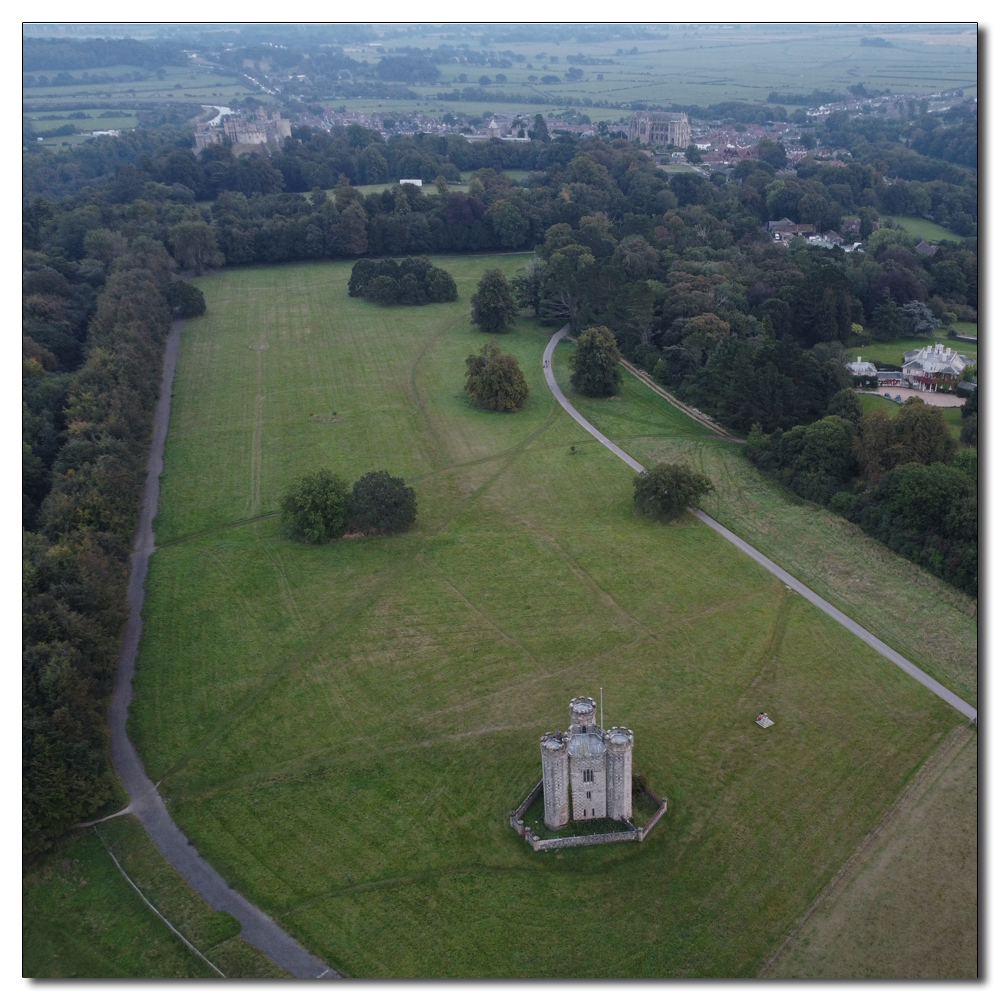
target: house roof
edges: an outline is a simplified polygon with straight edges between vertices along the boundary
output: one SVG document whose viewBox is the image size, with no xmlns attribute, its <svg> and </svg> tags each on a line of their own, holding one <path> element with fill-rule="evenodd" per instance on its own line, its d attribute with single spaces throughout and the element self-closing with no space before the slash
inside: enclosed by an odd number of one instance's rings
<svg viewBox="0 0 1000 1000">
<path fill-rule="evenodd" d="M 919 349 L 909 351 L 904 354 L 903 372 L 923 372 L 929 374 L 943 373 L 957 375 L 966 367 L 975 364 L 973 360 L 939 344 L 935 344 Z"/>
<path fill-rule="evenodd" d="M 915 247 L 915 251 L 925 256 L 933 256 L 940 249 L 935 245 L 930 244 L 924 240 L 920 240 L 922 241 Z"/>
</svg>

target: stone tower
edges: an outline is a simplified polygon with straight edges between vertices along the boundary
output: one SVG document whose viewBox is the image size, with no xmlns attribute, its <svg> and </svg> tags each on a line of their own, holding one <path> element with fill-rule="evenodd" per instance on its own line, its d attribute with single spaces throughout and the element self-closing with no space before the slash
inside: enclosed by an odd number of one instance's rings
<svg viewBox="0 0 1000 1000">
<path fill-rule="evenodd" d="M 607 779 L 607 816 L 616 820 L 632 820 L 632 755 L 634 736 L 631 730 L 614 726 L 606 733 L 604 742 L 608 752 Z"/>
<path fill-rule="evenodd" d="M 569 754 L 569 767 L 572 804 L 572 817 L 575 821 L 606 817 L 606 771 L 607 755 L 602 733 L 596 719 L 597 705 L 591 697 L 575 697 L 570 703 Z"/>
<path fill-rule="evenodd" d="M 546 733 L 540 740 L 543 768 L 544 822 L 549 829 L 560 829 L 570 822 L 609 817 L 616 820 L 632 820 L 632 755 L 634 740 L 632 730 L 616 727 L 604 732 L 597 720 L 597 706 L 593 698 L 581 696 L 570 701 L 570 725 L 567 733 Z"/>
<path fill-rule="evenodd" d="M 544 822 L 546 827 L 553 830 L 563 828 L 569 821 L 569 791 L 570 787 L 568 750 L 569 738 L 559 732 L 545 734 L 541 739 L 541 749 L 543 778 Z"/>
<path fill-rule="evenodd" d="M 570 734 L 591 731 L 597 732 L 596 713 L 597 707 L 593 698 L 580 696 L 573 699 L 570 703 Z"/>
<path fill-rule="evenodd" d="M 571 733 L 569 740 L 569 766 L 572 797 L 572 817 L 575 821 L 602 818 L 607 815 L 607 766 L 608 756 L 602 735 L 596 725 L 589 731 Z"/>
</svg>

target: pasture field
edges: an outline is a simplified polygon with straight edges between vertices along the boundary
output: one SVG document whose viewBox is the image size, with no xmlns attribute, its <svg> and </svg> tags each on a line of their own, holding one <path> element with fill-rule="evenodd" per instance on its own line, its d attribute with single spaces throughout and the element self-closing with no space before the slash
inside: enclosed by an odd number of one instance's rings
<svg viewBox="0 0 1000 1000">
<path fill-rule="evenodd" d="M 631 471 L 568 418 L 543 385 L 541 355 L 550 332 L 525 319 L 500 343 L 519 358 L 532 392 L 522 412 L 500 415 L 474 409 L 463 395 L 464 359 L 489 338 L 468 326 L 468 298 L 486 266 L 514 273 L 525 256 L 436 259 L 457 278 L 458 303 L 389 310 L 346 296 L 349 263 L 229 270 L 198 279 L 209 313 L 184 327 L 130 730 L 175 819 L 221 874 L 332 966 L 354 976 L 753 976 L 958 720 L 956 713 L 695 519 L 664 527 L 633 515 Z M 630 379 L 618 401 L 588 402 L 589 416 L 645 462 L 675 450 L 689 452 L 718 479 L 720 490 L 704 507 L 833 599 L 853 584 L 853 613 L 889 640 L 908 607 L 935 625 L 916 661 L 974 697 L 975 606 L 844 524 L 784 497 L 745 466 L 736 451 Z M 508 813 L 538 778 L 538 735 L 564 726 L 569 698 L 603 686 L 607 720 L 636 730 L 635 766 L 672 805 L 645 843 L 535 855 L 508 829 Z M 272 511 L 290 479 L 323 465 L 352 479 L 375 467 L 406 477 L 418 493 L 419 519 L 409 534 L 308 547 L 284 539 Z M 752 725 L 762 708 L 779 722 L 766 732 Z M 567 347 L 555 361 L 564 387 Z M 795 562 L 796 539 L 812 545 Z"/>
<path fill-rule="evenodd" d="M 775 978 L 936 978 L 976 978 L 979 974 L 979 947 L 976 905 L 978 894 L 978 739 L 975 731 L 964 725 L 958 728 L 908 790 L 902 807 L 892 813 L 882 829 L 859 852 L 781 952 L 765 975 Z"/>
<path fill-rule="evenodd" d="M 866 83 L 870 90 L 898 93 L 933 92 L 962 86 L 969 97 L 977 91 L 977 39 L 974 25 L 953 24 L 912 31 L 901 25 L 679 24 L 641 40 L 618 38 L 575 40 L 562 29 L 558 37 L 485 39 L 489 48 L 525 57 L 501 71 L 507 82 L 496 83 L 497 68 L 447 62 L 439 63 L 440 78 L 431 85 L 409 85 L 419 100 L 324 97 L 349 111 L 374 112 L 376 103 L 384 114 L 406 115 L 420 110 L 440 116 L 446 111 L 468 115 L 501 112 L 558 115 L 572 98 L 594 121 L 626 119 L 632 101 L 707 106 L 727 101 L 764 102 L 776 90 L 789 110 L 797 107 L 794 96 Z M 147 80 L 99 84 L 84 81 L 68 86 L 23 87 L 22 101 L 32 114 L 70 102 L 108 108 L 118 101 L 224 104 L 249 94 L 266 103 L 273 97 L 234 76 L 216 75 L 205 61 L 195 60 L 188 66 L 165 67 L 162 81 L 153 72 L 140 70 Z M 448 25 L 409 35 L 407 45 L 436 48 L 440 43 L 479 49 L 484 41 L 482 27 Z M 482 100 L 439 101 L 435 95 L 478 85 L 483 74 L 491 79 Z M 875 31 L 891 40 L 892 48 L 861 47 L 860 38 L 866 29 Z M 138 68 L 123 66 L 96 69 L 96 74 L 121 76 Z M 357 59 L 370 59 L 371 48 L 347 46 L 346 53 Z M 510 95 L 537 98 L 540 104 L 508 100 Z M 558 84 L 541 84 L 542 77 L 559 76 Z M 580 80 L 567 78 L 570 69 L 582 70 Z M 270 67 L 266 57 L 261 62 L 266 73 Z"/>
<path fill-rule="evenodd" d="M 184 104 L 225 104 L 230 100 L 252 94 L 265 104 L 272 98 L 233 76 L 217 75 L 206 66 L 193 61 L 190 66 L 164 66 L 161 80 L 154 71 L 132 66 L 101 67 L 89 71 L 92 76 L 120 76 L 138 72 L 147 79 L 100 83 L 82 80 L 82 70 L 70 71 L 74 84 L 22 87 L 22 99 L 26 116 L 57 113 L 69 102 L 75 110 L 89 110 L 93 114 L 111 109 L 120 109 L 119 105 L 179 103 Z M 128 127 L 123 126 L 91 124 L 88 120 L 74 121 L 81 127 Z M 57 70 L 40 70 L 29 75 L 55 77 Z"/>
<path fill-rule="evenodd" d="M 495 80 L 496 68 L 446 62 L 438 64 L 441 75 L 435 85 L 411 87 L 423 95 L 423 102 L 385 100 L 385 109 L 400 112 L 426 106 L 479 114 L 489 111 L 554 112 L 565 107 L 565 98 L 611 102 L 611 108 L 583 107 L 593 120 L 617 120 L 624 113 L 619 104 L 634 101 L 707 105 L 736 100 L 764 103 L 772 91 L 792 95 L 865 83 L 871 90 L 913 93 L 964 87 L 970 97 L 977 86 L 977 42 L 974 25 L 951 25 L 925 31 L 906 30 L 901 26 L 754 24 L 679 24 L 648 39 L 568 40 L 540 36 L 531 42 L 514 37 L 490 39 L 489 48 L 524 55 L 524 60 L 502 70 L 507 82 L 488 85 L 500 94 L 529 94 L 547 98 L 541 105 L 524 105 L 499 98 L 493 102 L 437 102 L 435 94 L 477 85 L 481 74 Z M 450 26 L 407 38 L 407 45 L 436 48 L 439 43 L 480 47 L 480 30 Z M 566 58 L 580 54 L 590 59 L 612 59 L 612 64 L 577 64 L 584 74 L 579 81 L 568 80 L 565 73 L 575 65 Z M 860 36 L 870 29 L 892 41 L 892 48 L 861 47 Z M 540 82 L 544 75 L 558 75 L 560 83 L 548 85 Z M 343 102 L 350 108 L 364 109 L 366 102 Z M 796 102 L 784 100 L 785 107 L 796 108 Z M 360 49 L 348 54 L 361 59 Z"/>
<path fill-rule="evenodd" d="M 962 242 L 963 237 L 927 219 L 921 217 L 905 216 L 894 216 L 893 219 L 900 227 L 913 236 L 931 242 L 949 241 Z"/>
<path fill-rule="evenodd" d="M 285 976 L 264 956 L 239 936 L 239 923 L 228 914 L 213 911 L 162 858 L 136 819 L 126 816 L 105 822 L 98 827 L 71 832 L 57 847 L 26 869 L 22 884 L 23 977 L 33 978 L 219 978 L 216 972 L 189 949 L 146 905 L 116 867 L 108 848 L 146 897 L 208 959 L 230 978 Z"/>
</svg>

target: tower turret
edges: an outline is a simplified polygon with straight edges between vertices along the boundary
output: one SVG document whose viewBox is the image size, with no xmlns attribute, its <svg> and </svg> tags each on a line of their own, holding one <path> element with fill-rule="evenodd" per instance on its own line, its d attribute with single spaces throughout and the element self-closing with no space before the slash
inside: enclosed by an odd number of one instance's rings
<svg viewBox="0 0 1000 1000">
<path fill-rule="evenodd" d="M 546 827 L 553 830 L 563 828 L 569 821 L 570 810 L 569 805 L 570 780 L 569 771 L 569 738 L 561 733 L 547 733 L 541 737 L 540 743 L 542 759 L 543 781 L 544 822 Z"/>
<path fill-rule="evenodd" d="M 596 703 L 592 697 L 579 696 L 570 701 L 570 733 L 597 732 L 596 713 Z"/>
<path fill-rule="evenodd" d="M 607 817 L 618 820 L 632 820 L 632 753 L 634 742 L 634 736 L 632 730 L 621 727 L 613 727 L 605 733 L 605 745 L 607 752 Z"/>
</svg>

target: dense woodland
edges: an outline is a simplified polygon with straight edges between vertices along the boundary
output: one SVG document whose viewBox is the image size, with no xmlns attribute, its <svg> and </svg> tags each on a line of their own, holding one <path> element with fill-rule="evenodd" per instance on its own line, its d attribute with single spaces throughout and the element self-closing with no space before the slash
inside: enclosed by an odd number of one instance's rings
<svg viewBox="0 0 1000 1000">
<path fill-rule="evenodd" d="M 643 151 L 622 140 L 537 134 L 531 143 L 467 143 L 462 137 L 382 136 L 356 126 L 324 132 L 298 127 L 274 155 L 234 157 L 224 145 L 194 155 L 191 132 L 165 127 L 98 139 L 63 151 L 25 150 L 23 216 L 24 850 L 37 853 L 73 823 L 104 808 L 115 792 L 106 750 L 106 711 L 122 624 L 130 542 L 136 521 L 163 347 L 173 308 L 196 314 L 205 304 L 175 274 L 256 263 L 536 249 L 514 284 L 520 305 L 546 323 L 609 329 L 622 353 L 674 392 L 738 432 L 752 433 L 750 458 L 808 498 L 826 504 L 969 593 L 976 593 L 975 473 L 965 450 L 910 450 L 897 431 L 836 410 L 849 383 L 844 354 L 863 328 L 891 333 L 904 313 L 940 325 L 978 318 L 977 176 L 974 171 L 974 107 L 949 117 L 916 116 L 906 127 L 911 145 L 900 144 L 900 123 L 832 115 L 814 130 L 818 145 L 851 149 L 855 160 L 844 167 L 806 158 L 792 175 L 779 177 L 768 159 L 746 161 L 729 175 L 663 174 Z M 859 218 L 865 253 L 774 245 L 762 224 L 783 216 L 837 230 L 848 215 Z M 916 240 L 888 223 L 893 214 L 924 215 L 962 235 L 929 258 L 914 252 Z M 398 185 L 365 197 L 355 186 L 401 178 L 422 177 L 427 186 Z M 820 436 L 843 461 L 821 466 L 808 457 Z M 976 414 L 970 399 L 966 439 L 974 444 Z M 471 171 L 467 192 L 454 189 L 460 171 Z M 518 184 L 501 172 L 508 167 L 529 172 Z"/>
</svg>

